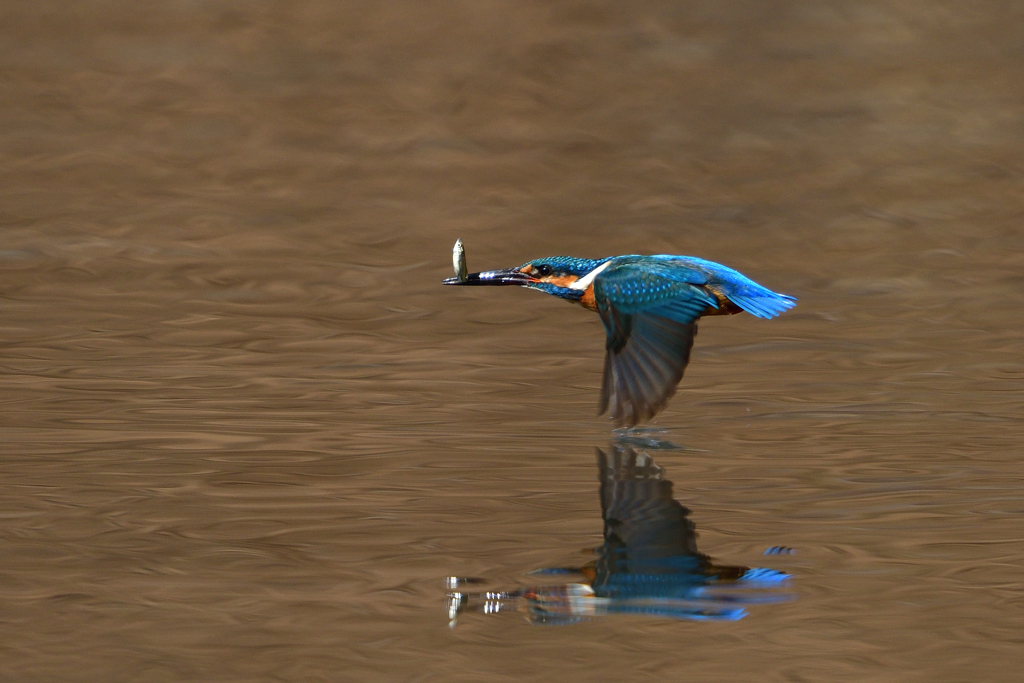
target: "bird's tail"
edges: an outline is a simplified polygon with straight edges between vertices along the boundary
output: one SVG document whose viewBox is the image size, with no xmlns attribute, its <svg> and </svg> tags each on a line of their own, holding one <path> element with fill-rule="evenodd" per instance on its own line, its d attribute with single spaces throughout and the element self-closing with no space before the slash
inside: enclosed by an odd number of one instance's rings
<svg viewBox="0 0 1024 683">
<path fill-rule="evenodd" d="M 745 311 L 761 318 L 772 318 L 796 306 L 797 298 L 790 296 L 776 293 L 764 288 L 760 288 L 763 292 L 745 292 L 741 295 L 733 294 L 727 294 L 727 298 Z"/>
</svg>

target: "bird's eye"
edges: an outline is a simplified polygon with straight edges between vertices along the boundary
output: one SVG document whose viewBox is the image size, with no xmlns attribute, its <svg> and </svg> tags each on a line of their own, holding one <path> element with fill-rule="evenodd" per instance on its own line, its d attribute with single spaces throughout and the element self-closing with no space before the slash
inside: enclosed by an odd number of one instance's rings
<svg viewBox="0 0 1024 683">
<path fill-rule="evenodd" d="M 551 266 L 544 264 L 546 265 L 541 265 L 536 267 L 537 273 L 542 276 L 547 276 L 551 274 L 552 270 Z"/>
</svg>

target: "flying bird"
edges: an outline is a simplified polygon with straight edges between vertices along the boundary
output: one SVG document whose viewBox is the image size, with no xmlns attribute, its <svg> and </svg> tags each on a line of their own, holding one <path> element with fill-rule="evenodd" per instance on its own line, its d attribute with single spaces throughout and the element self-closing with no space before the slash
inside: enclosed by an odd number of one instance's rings
<svg viewBox="0 0 1024 683">
<path fill-rule="evenodd" d="M 619 427 L 632 427 L 655 416 L 674 394 L 689 360 L 699 317 L 736 314 L 744 311 L 761 318 L 772 318 L 795 306 L 796 298 L 771 291 L 729 267 L 695 257 L 671 255 L 628 255 L 591 259 L 562 256 L 537 259 L 512 268 L 467 274 L 461 241 L 456 244 L 455 257 L 456 277 L 442 281 L 447 285 L 478 286 L 521 286 L 542 291 L 599 313 L 607 335 L 603 381 L 598 415 L 610 409 L 611 417 Z"/>
</svg>

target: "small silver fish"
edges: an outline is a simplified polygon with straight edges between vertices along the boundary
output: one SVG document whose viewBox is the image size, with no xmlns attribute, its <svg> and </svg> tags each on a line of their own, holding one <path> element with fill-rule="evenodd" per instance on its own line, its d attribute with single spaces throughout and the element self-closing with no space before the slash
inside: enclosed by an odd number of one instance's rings
<svg viewBox="0 0 1024 683">
<path fill-rule="evenodd" d="M 463 245 L 461 239 L 457 239 L 453 249 L 453 264 L 456 278 L 460 282 L 466 282 L 468 273 L 467 262 Z"/>
</svg>

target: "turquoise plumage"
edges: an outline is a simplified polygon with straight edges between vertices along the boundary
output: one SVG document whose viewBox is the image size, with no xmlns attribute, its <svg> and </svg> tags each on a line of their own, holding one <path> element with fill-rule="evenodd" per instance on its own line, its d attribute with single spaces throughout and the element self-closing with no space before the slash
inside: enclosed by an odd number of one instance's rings
<svg viewBox="0 0 1024 683">
<path fill-rule="evenodd" d="M 515 268 L 470 274 L 466 279 L 452 278 L 443 282 L 452 285 L 516 285 L 537 289 L 598 312 L 607 333 L 604 377 L 599 414 L 610 408 L 612 419 L 621 426 L 633 426 L 654 417 L 673 395 L 688 363 L 699 317 L 747 312 L 759 318 L 773 318 L 796 305 L 796 299 L 767 289 L 737 271 L 720 264 L 695 257 L 670 255 L 628 255 L 598 259 L 551 257 L 534 260 Z"/>
</svg>

